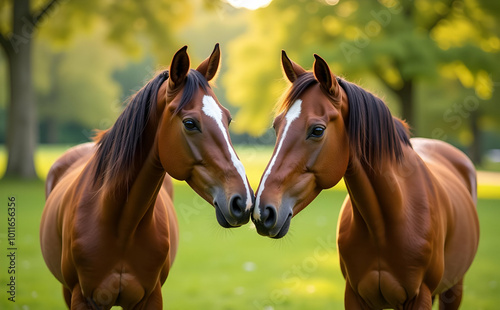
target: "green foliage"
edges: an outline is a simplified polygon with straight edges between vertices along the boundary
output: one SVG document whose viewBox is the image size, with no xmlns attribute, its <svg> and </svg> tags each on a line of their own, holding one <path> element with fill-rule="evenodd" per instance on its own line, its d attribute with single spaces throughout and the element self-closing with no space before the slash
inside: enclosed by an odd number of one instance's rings
<svg viewBox="0 0 500 310">
<path fill-rule="evenodd" d="M 171 52 L 164 53 L 176 42 L 172 34 L 180 29 L 190 18 L 193 7 L 193 1 L 176 1 L 172 0 L 160 1 L 147 0 L 143 1 L 103 1 L 92 0 L 88 1 L 61 1 L 52 9 L 40 30 L 40 38 L 61 47 L 79 35 L 86 33 L 100 33 L 102 37 L 117 45 L 129 55 L 138 58 L 152 49 L 161 62 L 170 60 Z"/>
<path fill-rule="evenodd" d="M 0 33 L 6 33 L 5 29 L 9 29 L 11 22 L 12 2 L 9 0 L 0 0 Z"/>
<path fill-rule="evenodd" d="M 31 15 L 21 17 L 21 37 L 16 44 L 23 44 L 36 37 L 33 55 L 35 67 L 32 74 L 36 90 L 43 142 L 54 142 L 71 131 L 75 132 L 72 139 L 77 142 L 87 139 L 91 136 L 91 128 L 105 129 L 112 125 L 121 109 L 119 100 L 121 88 L 113 79 L 113 73 L 131 60 L 140 61 L 147 54 L 155 54 L 156 60 L 167 65 L 177 46 L 176 39 L 173 34 L 179 31 L 191 17 L 194 1 L 181 1 L 103 1 L 31 0 L 30 5 Z M 8 49 L 12 31 L 13 1 L 4 0 L 0 2 L 0 37 L 3 48 Z M 8 90 L 7 83 L 1 83 L 0 107 L 6 106 Z M 5 54 L 1 54 L 0 73 L 7 64 Z M 5 140 L 3 128 L 0 132 L 0 140 Z M 0 82 L 9 77 L 7 72 L 0 78 Z M 4 113 L 0 119 L 0 124 L 4 123 Z M 154 68 L 149 68 L 148 73 L 155 72 Z M 144 80 L 144 74 L 139 78 Z"/>
<path fill-rule="evenodd" d="M 218 0 L 162 1 L 59 1 L 55 4 L 36 28 L 34 81 L 36 86 L 43 134 L 58 131 L 70 134 L 70 127 L 77 133 L 84 129 L 88 138 L 91 128 L 104 129 L 113 123 L 123 98 L 144 84 L 157 68 L 157 64 L 167 66 L 176 49 L 187 43 L 194 66 L 208 55 L 215 42 L 221 43 L 223 57 L 217 94 L 221 102 L 232 111 L 234 121 L 230 127 L 233 132 L 258 136 L 269 130 L 273 116 L 273 108 L 288 85 L 281 76 L 280 50 L 285 49 L 293 60 L 308 68 L 312 66 L 314 53 L 318 53 L 328 61 L 334 73 L 360 84 L 385 99 L 394 114 L 402 116 L 401 103 L 397 93 L 408 79 L 419 83 L 414 91 L 418 106 L 416 110 L 420 118 L 413 124 L 419 135 L 431 136 L 434 129 L 443 127 L 449 140 L 461 144 L 471 140 L 470 119 L 462 116 L 464 126 L 460 130 L 450 129 L 450 124 L 443 115 L 456 103 L 462 103 L 471 95 L 478 98 L 481 106 L 477 110 L 481 130 L 498 130 L 500 106 L 493 103 L 500 99 L 495 91 L 500 80 L 498 5 L 486 0 L 465 0 L 441 1 L 423 0 L 409 1 L 383 0 L 379 1 L 343 0 L 274 0 L 268 7 L 254 11 L 237 10 Z M 10 31 L 12 0 L 0 0 L 0 31 L 5 34 Z M 6 106 L 8 89 L 6 61 L 3 57 L 0 61 L 0 107 Z M 32 12 L 42 8 L 49 0 L 32 0 Z"/>
<path fill-rule="evenodd" d="M 269 7 L 251 13 L 252 19 L 247 31 L 237 38 L 230 47 L 229 63 L 231 64 L 224 80 L 230 101 L 242 108 L 238 128 L 257 135 L 263 132 L 270 123 L 269 114 L 283 84 L 278 82 L 279 50 L 284 48 L 294 60 L 305 67 L 311 67 L 314 53 L 321 55 L 331 66 L 334 73 L 355 81 L 360 80 L 362 84 L 376 84 L 369 80 L 378 79 L 379 93 L 398 92 L 407 81 L 430 81 L 438 87 L 448 83 L 443 77 L 464 82 L 464 74 L 470 74 L 469 83 L 461 83 L 466 88 L 473 88 L 483 101 L 492 98 L 494 81 L 500 81 L 500 40 L 498 36 L 498 10 L 490 11 L 496 5 L 486 4 L 487 1 L 457 0 L 451 2 L 423 0 L 411 1 L 356 1 L 274 0 Z M 452 103 L 444 97 L 444 101 L 419 101 L 422 110 L 437 104 L 442 104 L 444 108 Z M 467 72 L 454 70 L 453 75 L 442 71 L 450 66 L 462 66 Z M 438 122 L 430 127 L 440 126 Z M 327 5 L 328 1 L 336 5 Z"/>
<path fill-rule="evenodd" d="M 120 50 L 105 45 L 103 39 L 98 36 L 85 35 L 75 38 L 71 44 L 62 51 L 54 51 L 43 42 L 37 43 L 34 76 L 35 85 L 38 92 L 38 98 L 39 116 L 41 120 L 55 126 L 67 123 L 77 123 L 83 128 L 91 128 L 106 129 L 112 125 L 121 110 L 120 102 L 117 102 L 122 88 L 112 79 L 112 73 L 124 64 L 123 54 Z M 90 138 L 82 135 L 80 139 Z"/>
<path fill-rule="evenodd" d="M 239 108 L 239 112 L 234 119 L 233 131 L 240 133 L 246 132 L 258 136 L 263 134 L 269 125 L 272 118 L 272 109 L 274 100 L 284 89 L 283 84 L 280 80 L 279 53 L 279 49 L 275 39 L 264 39 L 267 43 L 264 44 L 259 37 L 249 37 L 243 36 L 233 41 L 228 48 L 228 71 L 223 78 L 224 87 L 226 87 L 228 101 Z M 265 54 L 268 57 L 260 57 Z M 256 71 L 261 74 L 255 74 Z"/>
</svg>

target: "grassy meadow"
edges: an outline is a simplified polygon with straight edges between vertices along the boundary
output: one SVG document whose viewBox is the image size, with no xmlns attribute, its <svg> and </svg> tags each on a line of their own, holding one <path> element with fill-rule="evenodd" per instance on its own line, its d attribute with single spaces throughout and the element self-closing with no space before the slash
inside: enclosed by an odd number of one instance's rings
<svg viewBox="0 0 500 310">
<path fill-rule="evenodd" d="M 337 218 L 345 193 L 343 186 L 322 192 L 312 204 L 293 219 L 289 234 L 284 239 L 274 240 L 259 236 L 251 224 L 235 229 L 224 229 L 217 224 L 213 207 L 202 200 L 184 183 L 176 182 L 174 199 L 180 226 L 180 244 L 176 261 L 163 289 L 164 306 L 168 309 L 343 309 L 344 282 L 339 267 L 335 241 Z M 38 232 L 39 222 L 44 203 L 44 181 L 23 182 L 14 180 L 0 180 L 0 309 L 65 309 L 60 285 L 47 269 L 40 252 Z M 481 238 L 480 247 L 473 265 L 466 276 L 464 297 L 461 309 L 497 309 L 500 302 L 500 244 L 498 220 L 500 216 L 500 199 L 479 198 L 478 209 L 481 226 Z M 8 267 L 7 234 L 7 200 L 8 196 L 15 196 L 17 203 L 17 221 L 16 303 L 7 300 Z M 236 149 L 245 166 L 254 189 L 271 155 L 271 149 L 246 146 Z M 44 176 L 52 163 L 64 148 L 60 147 L 44 147 L 37 154 L 36 164 L 39 174 Z M 480 197 L 494 197 L 499 191 L 497 186 L 488 183 Z M 5 165 L 5 152 L 0 151 L 0 176 Z"/>
</svg>

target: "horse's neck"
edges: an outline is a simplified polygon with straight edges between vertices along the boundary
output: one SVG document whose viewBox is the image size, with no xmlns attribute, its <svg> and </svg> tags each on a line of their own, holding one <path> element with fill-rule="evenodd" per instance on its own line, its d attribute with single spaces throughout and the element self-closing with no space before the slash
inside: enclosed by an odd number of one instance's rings
<svg viewBox="0 0 500 310">
<path fill-rule="evenodd" d="M 165 175 L 165 171 L 162 167 L 157 154 L 156 142 L 147 143 L 144 151 L 147 155 L 142 158 L 138 158 L 131 178 L 124 184 L 120 184 L 117 186 L 112 186 L 106 191 L 102 193 L 103 211 L 104 220 L 114 225 L 118 236 L 124 243 L 132 236 L 141 222 L 151 219 L 158 194 L 162 186 Z"/>
<path fill-rule="evenodd" d="M 137 174 L 136 178 L 132 181 L 130 189 L 127 194 L 127 198 L 124 204 L 121 208 L 120 220 L 118 226 L 118 232 L 126 237 L 133 233 L 141 221 L 143 221 L 153 216 L 153 212 L 157 197 L 162 185 L 165 173 L 161 166 L 156 162 L 154 153 L 151 152 Z"/>
<path fill-rule="evenodd" d="M 375 239 L 380 241 L 385 240 L 385 235 L 388 227 L 392 226 L 400 222 L 404 212 L 404 198 L 403 187 L 401 183 L 405 178 L 401 170 L 405 165 L 405 161 L 412 159 L 404 158 L 402 163 L 390 162 L 383 163 L 380 170 L 375 170 L 363 164 L 357 159 L 353 158 L 350 162 L 349 166 L 344 178 L 349 194 L 353 211 L 353 218 L 357 223 L 366 227 L 368 231 Z M 409 154 L 414 153 L 410 148 Z"/>
</svg>

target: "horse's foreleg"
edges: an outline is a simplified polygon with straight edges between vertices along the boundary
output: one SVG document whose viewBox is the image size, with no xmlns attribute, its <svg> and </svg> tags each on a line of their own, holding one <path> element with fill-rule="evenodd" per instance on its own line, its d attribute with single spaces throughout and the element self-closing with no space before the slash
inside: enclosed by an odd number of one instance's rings
<svg viewBox="0 0 500 310">
<path fill-rule="evenodd" d="M 66 304 L 69 310 L 71 307 L 71 298 L 72 294 L 70 290 L 67 287 L 63 286 L 63 294 Z"/>
<path fill-rule="evenodd" d="M 432 294 L 429 288 L 425 284 L 421 284 L 419 292 L 417 296 L 404 305 L 403 309 L 414 310 L 431 310 L 432 308 Z"/>
<path fill-rule="evenodd" d="M 439 295 L 439 309 L 442 310 L 454 310 L 458 309 L 461 302 L 463 290 L 463 277 L 459 282 L 449 289 Z"/>
<path fill-rule="evenodd" d="M 71 306 L 70 309 L 73 310 L 91 310 L 100 309 L 96 307 L 98 306 L 91 305 L 83 295 L 79 284 L 77 284 L 73 289 L 73 290 L 70 297 L 71 302 Z"/>
<path fill-rule="evenodd" d="M 346 279 L 346 285 L 344 303 L 345 301 L 345 309 L 348 310 L 357 310 L 370 309 L 366 304 L 354 291 L 351 286 L 350 282 Z"/>
<path fill-rule="evenodd" d="M 153 291 L 142 308 L 140 309 L 150 310 L 154 310 L 163 309 L 163 305 L 161 288 L 161 284 L 159 283 L 158 283 Z"/>
</svg>

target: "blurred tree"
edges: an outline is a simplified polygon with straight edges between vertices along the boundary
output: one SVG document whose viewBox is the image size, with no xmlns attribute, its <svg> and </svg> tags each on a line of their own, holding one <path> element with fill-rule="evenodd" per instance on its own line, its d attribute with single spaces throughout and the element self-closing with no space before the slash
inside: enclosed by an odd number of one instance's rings
<svg viewBox="0 0 500 310">
<path fill-rule="evenodd" d="M 335 73 L 364 78 L 374 76 L 393 93 L 400 105 L 399 114 L 413 126 L 415 133 L 419 123 L 415 118 L 416 85 L 423 80 L 437 82 L 444 76 L 459 80 L 464 87 L 472 88 L 482 100 L 489 100 L 493 92 L 492 75 L 498 74 L 500 63 L 498 59 L 500 47 L 498 20 L 500 12 L 498 4 L 485 0 L 423 0 L 407 1 L 385 0 L 374 1 L 360 0 L 274 0 L 268 8 L 253 12 L 249 29 L 231 45 L 229 56 L 230 68 L 224 79 L 230 100 L 243 110 L 236 118 L 241 121 L 237 128 L 256 134 L 262 133 L 269 121 L 273 98 L 283 84 L 276 81 L 279 77 L 279 49 L 285 49 L 294 60 L 306 67 L 313 65 L 312 53 L 318 53 L 328 61 Z M 238 85 L 246 85 L 236 92 Z M 477 115 L 469 120 L 482 118 Z"/>
<path fill-rule="evenodd" d="M 37 52 L 34 62 L 34 71 L 33 78 L 37 97 L 38 115 L 41 125 L 40 137 L 47 143 L 58 143 L 62 127 L 70 125 L 81 128 L 78 136 L 76 137 L 77 141 L 85 141 L 91 137 L 93 132 L 84 128 L 106 129 L 111 126 L 121 110 L 120 97 L 121 87 L 113 78 L 114 71 L 123 66 L 126 60 L 122 52 L 117 48 L 110 47 L 102 37 L 102 34 L 77 36 L 64 50 L 54 51 L 47 43 L 40 41 L 35 44 Z M 142 85 L 133 85 L 137 91 Z M 92 45 L 92 49 L 86 48 Z"/>
<path fill-rule="evenodd" d="M 10 88 L 10 103 L 8 107 L 7 130 L 8 136 L 7 140 L 8 160 L 6 175 L 17 176 L 25 178 L 36 178 L 36 173 L 34 167 L 33 157 L 36 143 L 37 129 L 33 90 L 31 84 L 31 40 L 34 29 L 41 19 L 56 1 L 50 1 L 42 8 L 34 13 L 30 12 L 30 0 L 19 0 L 12 3 L 1 0 L 0 5 L 2 12 L 2 27 L 6 24 L 5 11 L 12 8 L 12 27 L 8 33 L 4 26 L 0 35 L 0 43 L 8 60 L 9 66 Z"/>
<path fill-rule="evenodd" d="M 248 133 L 254 136 L 262 135 L 269 127 L 272 109 L 275 99 L 284 91 L 285 83 L 281 78 L 280 59 L 279 51 L 292 43 L 297 44 L 293 37 L 293 24 L 297 25 L 298 13 L 294 8 L 285 8 L 278 12 L 282 8 L 272 5 L 267 8 L 249 12 L 250 16 L 247 31 L 232 41 L 228 47 L 227 65 L 228 69 L 222 78 L 222 82 L 226 89 L 226 95 L 229 102 L 239 108 L 232 124 L 232 130 L 237 133 Z M 295 51 L 290 51 L 292 56 L 296 55 Z"/>
<path fill-rule="evenodd" d="M 6 60 L 2 57 L 0 57 L 0 144 L 5 145 L 6 141 L 5 139 L 6 131 L 6 123 L 7 119 L 6 114 L 6 109 L 8 89 L 8 85 L 9 85 L 7 77 L 7 64 Z"/>
<path fill-rule="evenodd" d="M 36 178 L 33 157 L 37 141 L 37 128 L 35 100 L 32 82 L 32 41 L 38 29 L 42 30 L 40 36 L 60 45 L 67 43 L 77 32 L 88 31 L 104 31 L 108 39 L 120 46 L 130 54 L 139 56 L 142 46 L 151 47 L 162 61 L 170 58 L 170 53 L 165 53 L 165 48 L 172 43 L 172 31 L 177 29 L 188 19 L 192 6 L 192 2 L 171 0 L 161 1 L 100 1 L 96 0 L 78 1 L 56 0 L 0 0 L 0 44 L 8 63 L 8 72 L 10 84 L 7 111 L 7 141 L 8 159 L 6 175 L 24 178 Z"/>
</svg>

